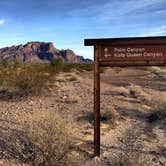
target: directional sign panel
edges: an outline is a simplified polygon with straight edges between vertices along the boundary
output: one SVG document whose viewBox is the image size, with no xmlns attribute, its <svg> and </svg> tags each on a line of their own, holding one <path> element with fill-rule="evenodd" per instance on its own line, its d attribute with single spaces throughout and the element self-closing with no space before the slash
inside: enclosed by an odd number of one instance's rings
<svg viewBox="0 0 166 166">
<path fill-rule="evenodd" d="M 101 50 L 99 60 L 101 66 L 117 66 L 121 67 L 126 66 L 161 66 L 166 65 L 166 45 L 147 45 L 121 46 L 109 46 L 105 45 L 107 46 L 101 46 Z"/>
<path fill-rule="evenodd" d="M 166 36 L 161 36 L 163 37 L 144 37 L 124 38 L 115 38 L 95 39 L 85 39 L 85 45 L 88 46 L 97 46 L 99 51 L 99 65 L 102 66 L 113 66 L 117 67 L 130 66 L 161 66 L 166 65 Z"/>
<path fill-rule="evenodd" d="M 100 61 L 108 61 L 106 62 L 113 61 L 147 61 L 166 60 L 166 45 L 158 45 L 156 46 L 152 45 L 148 46 L 141 45 L 137 46 L 102 46 L 101 48 Z"/>
</svg>

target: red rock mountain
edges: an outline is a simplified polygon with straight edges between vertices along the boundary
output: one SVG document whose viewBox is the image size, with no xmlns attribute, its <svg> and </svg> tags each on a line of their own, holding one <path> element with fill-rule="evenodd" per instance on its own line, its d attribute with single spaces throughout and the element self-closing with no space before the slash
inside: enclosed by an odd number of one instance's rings
<svg viewBox="0 0 166 166">
<path fill-rule="evenodd" d="M 65 50 L 58 50 L 58 49 L 54 47 L 53 43 L 37 42 L 28 42 L 27 44 L 23 45 L 14 46 L 2 48 L 0 50 L 0 61 L 5 60 L 13 60 L 17 59 L 22 61 L 25 62 L 48 62 L 52 60 L 53 59 L 61 59 L 65 62 L 76 63 L 92 63 L 92 60 L 88 59 L 85 59 L 84 57 L 76 55 L 73 51 L 69 49 Z"/>
</svg>

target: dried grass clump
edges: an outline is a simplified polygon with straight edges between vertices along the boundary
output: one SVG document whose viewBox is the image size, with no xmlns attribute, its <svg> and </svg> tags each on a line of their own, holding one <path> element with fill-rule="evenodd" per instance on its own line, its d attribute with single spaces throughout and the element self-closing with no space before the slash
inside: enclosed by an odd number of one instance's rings
<svg viewBox="0 0 166 166">
<path fill-rule="evenodd" d="M 165 79 L 166 77 L 166 71 L 164 67 L 156 67 L 154 66 L 150 68 L 150 72 L 151 70 L 152 72 L 160 77 L 161 77 Z"/>
<path fill-rule="evenodd" d="M 132 85 L 134 84 L 130 85 L 128 88 L 129 90 L 129 94 L 134 97 L 136 97 L 140 96 L 142 92 L 142 88 L 140 86 L 136 85 Z"/>
<path fill-rule="evenodd" d="M 71 81 L 77 81 L 77 77 L 73 75 L 74 76 L 69 77 L 68 80 L 69 81 L 73 82 Z"/>
<path fill-rule="evenodd" d="M 149 70 L 150 71 L 156 74 L 160 73 L 161 69 L 161 67 L 153 66 L 148 68 Z"/>
<path fill-rule="evenodd" d="M 100 115 L 100 121 L 103 123 L 107 124 L 112 128 L 114 128 L 117 124 L 118 121 L 121 120 L 121 116 L 119 112 L 112 107 L 111 107 L 101 110 Z M 87 120 L 86 119 L 91 123 L 93 123 L 94 119 L 94 113 L 92 112 L 88 112 L 85 118 L 84 116 L 83 119 Z"/>
<path fill-rule="evenodd" d="M 150 99 L 151 98 L 150 95 L 145 92 L 144 91 L 141 86 L 136 85 L 132 84 L 128 87 L 129 92 L 129 96 L 132 97 L 137 98 L 140 102 L 145 104 L 148 105 L 149 105 Z"/>
<path fill-rule="evenodd" d="M 153 98 L 151 104 L 152 107 L 151 108 L 152 113 L 151 114 L 149 117 L 149 121 L 152 122 L 158 120 L 165 120 L 166 118 L 166 94 L 164 93 L 160 93 L 162 94 L 156 95 L 157 96 Z"/>
<path fill-rule="evenodd" d="M 66 80 L 64 76 L 59 75 L 55 77 L 57 78 L 55 80 L 59 82 L 66 82 Z"/>
<path fill-rule="evenodd" d="M 59 73 L 61 74 L 57 75 L 55 80 L 59 82 L 69 82 L 67 81 L 73 82 L 74 81 L 78 81 L 78 76 L 74 73 L 65 74 L 63 73 Z"/>
<path fill-rule="evenodd" d="M 117 89 L 116 87 L 116 92 L 117 90 L 119 94 L 123 96 L 125 96 L 125 97 L 130 95 L 130 93 L 129 89 L 128 89 L 124 87 L 118 87 Z"/>
<path fill-rule="evenodd" d="M 69 165 L 70 162 L 68 156 L 74 143 L 75 129 L 74 125 L 61 118 L 61 116 L 55 113 L 45 112 L 38 112 L 33 114 L 33 115 L 29 117 L 24 127 L 18 131 L 14 131 L 9 133 L 8 137 L 6 139 L 6 145 L 7 153 L 13 158 L 24 163 L 27 163 L 34 166 L 54 166 Z"/>
<path fill-rule="evenodd" d="M 70 104 L 79 103 L 81 99 L 79 96 L 73 94 L 73 95 L 67 97 L 64 102 L 68 104 Z"/>
<path fill-rule="evenodd" d="M 111 166 L 149 166 L 150 164 L 149 165 L 149 160 L 145 155 L 135 152 L 131 152 L 123 154 L 120 158 L 116 159 L 112 162 Z"/>
<path fill-rule="evenodd" d="M 112 107 L 111 107 L 101 110 L 100 118 L 101 122 L 109 124 L 111 128 L 114 128 L 117 124 L 117 123 L 121 118 L 121 116 L 119 112 Z"/>
<path fill-rule="evenodd" d="M 0 160 L 0 166 L 30 166 L 29 164 L 25 164 L 21 163 L 23 164 L 17 162 L 13 160 Z"/>
</svg>

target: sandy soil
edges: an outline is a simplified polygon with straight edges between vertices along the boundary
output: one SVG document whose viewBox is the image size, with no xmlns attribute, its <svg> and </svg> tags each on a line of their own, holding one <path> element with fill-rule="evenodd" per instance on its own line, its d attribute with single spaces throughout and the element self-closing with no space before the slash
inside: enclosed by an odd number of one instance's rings
<svg viewBox="0 0 166 166">
<path fill-rule="evenodd" d="M 161 74 L 154 72 L 157 69 L 149 70 L 145 68 L 114 68 L 112 69 L 108 69 L 101 73 L 101 109 L 104 109 L 110 106 L 114 107 L 123 117 L 118 123 L 116 127 L 112 129 L 105 124 L 101 124 L 101 158 L 93 158 L 93 125 L 83 118 L 87 112 L 93 112 L 93 76 L 92 72 L 75 73 L 74 76 L 78 79 L 75 81 L 69 81 L 67 78 L 73 74 L 73 73 L 60 73 L 57 78 L 50 92 L 40 97 L 31 97 L 17 101 L 6 101 L 1 98 L 0 103 L 0 166 L 4 164 L 2 159 L 6 156 L 3 152 L 3 133 L 11 129 L 18 128 L 22 125 L 29 114 L 37 110 L 48 110 L 60 112 L 64 116 L 73 119 L 80 127 L 80 143 L 77 145 L 79 150 L 74 153 L 80 161 L 80 163 L 74 165 L 116 165 L 115 161 L 124 160 L 129 160 L 134 157 L 141 162 L 148 161 L 149 166 L 166 166 L 166 123 L 157 121 L 157 122 L 150 123 L 147 121 L 147 117 L 150 111 L 150 106 L 142 101 L 138 97 L 126 96 L 119 91 L 120 86 L 126 88 L 131 85 L 136 85 L 141 86 L 142 91 L 150 101 L 153 96 L 159 95 L 161 93 L 166 93 L 166 78 Z"/>
</svg>

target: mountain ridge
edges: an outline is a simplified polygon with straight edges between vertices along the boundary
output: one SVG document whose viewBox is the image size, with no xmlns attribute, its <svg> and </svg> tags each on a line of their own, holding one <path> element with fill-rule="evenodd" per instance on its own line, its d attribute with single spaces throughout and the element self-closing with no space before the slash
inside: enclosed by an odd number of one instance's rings
<svg viewBox="0 0 166 166">
<path fill-rule="evenodd" d="M 61 59 L 65 62 L 72 63 L 90 63 L 94 62 L 90 59 L 86 59 L 82 56 L 76 55 L 73 50 L 69 49 L 62 49 L 60 50 L 56 48 L 52 42 L 44 42 L 36 41 L 27 42 L 27 43 L 23 45 L 22 44 L 8 47 L 0 48 L 0 61 L 7 60 L 7 61 L 14 60 L 20 60 L 24 62 L 30 62 L 34 63 L 41 62 L 49 62 L 53 59 Z"/>
</svg>

